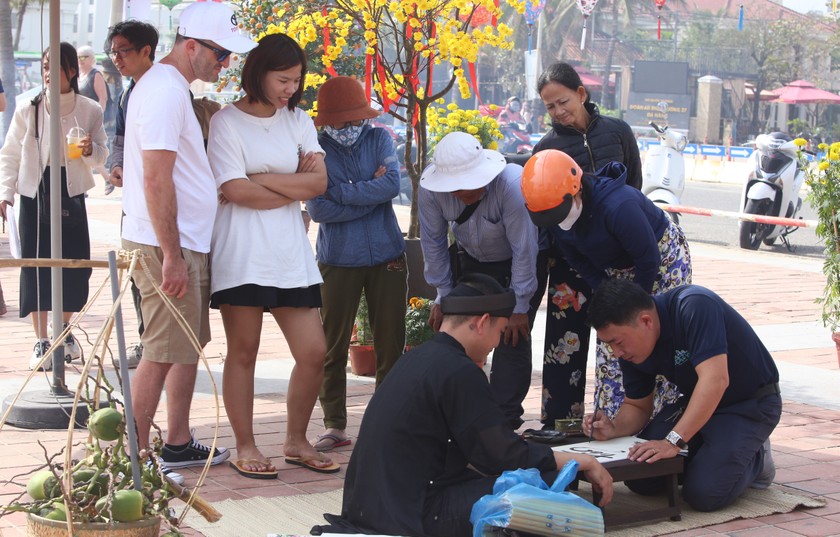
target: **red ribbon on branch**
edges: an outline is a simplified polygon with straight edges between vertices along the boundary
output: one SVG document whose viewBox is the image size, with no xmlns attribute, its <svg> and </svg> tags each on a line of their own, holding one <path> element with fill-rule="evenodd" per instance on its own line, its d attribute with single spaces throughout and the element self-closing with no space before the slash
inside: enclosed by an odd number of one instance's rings
<svg viewBox="0 0 840 537">
<path fill-rule="evenodd" d="M 366 97 L 369 103 L 370 102 L 371 96 L 372 70 L 372 62 L 373 58 L 371 54 L 366 54 L 365 61 L 365 87 Z"/>
<path fill-rule="evenodd" d="M 323 29 L 324 53 L 326 54 L 328 53 L 328 49 L 331 45 L 329 28 L 328 22 L 327 24 L 325 20 L 325 24 Z M 326 67 L 327 72 L 332 76 L 339 76 L 330 62 L 330 65 Z M 327 12 L 327 8 L 323 6 L 322 10 L 322 14 L 326 20 L 328 14 Z"/>
<path fill-rule="evenodd" d="M 426 98 L 432 93 L 433 77 L 434 55 L 434 49 L 430 47 L 430 53 L 428 61 L 428 69 L 426 89 Z M 430 31 L 430 39 L 435 39 L 436 35 L 436 24 L 432 20 Z"/>
<path fill-rule="evenodd" d="M 470 81 L 477 99 L 478 99 L 480 105 L 484 105 L 480 95 L 477 83 L 477 78 L 475 66 L 474 62 L 469 62 L 468 65 Z"/>
</svg>

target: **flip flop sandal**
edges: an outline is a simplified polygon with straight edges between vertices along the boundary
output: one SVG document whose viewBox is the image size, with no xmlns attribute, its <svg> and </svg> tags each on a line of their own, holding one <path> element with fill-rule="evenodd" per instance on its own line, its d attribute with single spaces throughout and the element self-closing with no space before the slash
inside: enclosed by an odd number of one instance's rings
<svg viewBox="0 0 840 537">
<path fill-rule="evenodd" d="M 316 442 L 313 447 L 320 452 L 326 452 L 338 447 L 347 446 L 351 444 L 351 440 L 348 438 L 341 438 L 333 434 L 326 433 L 316 437 Z"/>
<path fill-rule="evenodd" d="M 249 470 L 243 466 L 247 464 L 256 465 L 260 465 L 271 464 L 270 461 L 263 461 L 256 459 L 236 459 L 238 460 L 228 462 L 230 465 L 236 472 L 245 477 L 255 479 L 276 479 L 278 476 L 278 470 Z"/>
<path fill-rule="evenodd" d="M 340 465 L 336 463 L 332 462 L 327 466 L 318 466 L 314 463 L 321 462 L 326 462 L 322 459 L 310 457 L 308 458 L 285 456 L 285 462 L 289 464 L 299 466 L 318 473 L 328 474 L 337 473 L 340 469 Z"/>
</svg>

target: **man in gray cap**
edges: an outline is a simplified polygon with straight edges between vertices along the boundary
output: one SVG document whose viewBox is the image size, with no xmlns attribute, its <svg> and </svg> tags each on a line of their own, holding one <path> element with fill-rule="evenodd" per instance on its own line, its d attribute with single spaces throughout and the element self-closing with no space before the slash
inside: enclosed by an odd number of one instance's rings
<svg viewBox="0 0 840 537">
<path fill-rule="evenodd" d="M 545 274 L 537 275 L 538 266 L 544 270 L 548 263 L 538 261 L 538 244 L 537 229 L 529 218 L 520 187 L 522 166 L 506 163 L 504 157 L 496 151 L 483 149 L 474 136 L 461 132 L 453 132 L 444 137 L 436 146 L 432 162 L 424 172 L 421 179 L 418 204 L 421 242 L 425 263 L 425 280 L 437 289 L 437 299 L 430 316 L 430 324 L 437 330 L 441 323 L 440 300 L 449 294 L 460 273 L 475 272 L 491 275 L 504 286 L 510 286 L 515 293 L 516 303 L 502 342 L 494 352 L 490 380 L 491 388 L 512 429 L 517 429 L 522 423 L 522 403 L 530 387 L 531 375 L 531 350 L 530 331 L 545 288 L 539 288 L 538 282 L 546 282 Z M 450 230 L 456 241 L 450 246 L 448 242 Z"/>
<path fill-rule="evenodd" d="M 602 506 L 612 498 L 612 480 L 607 471 L 591 456 L 553 452 L 549 446 L 527 442 L 511 431 L 481 369 L 489 352 L 498 344 L 517 302 L 514 291 L 504 288 L 492 277 L 482 274 L 466 274 L 441 301 L 442 318 L 439 332 L 432 339 L 401 357 L 371 399 L 363 418 L 356 447 L 350 459 L 345 482 L 341 519 L 328 515 L 328 520 L 343 528 L 387 535 L 459 537 L 473 534 L 469 518 L 473 504 L 484 495 L 492 493 L 494 483 L 502 472 L 519 468 L 538 468 L 548 484 L 552 483 L 559 468 L 572 459 L 576 460 L 595 488 L 603 493 Z"/>
<path fill-rule="evenodd" d="M 203 465 L 209 458 L 214 465 L 223 462 L 231 455 L 227 449 L 212 449 L 191 437 L 189 416 L 197 369 L 198 354 L 192 343 L 154 288 L 156 281 L 180 312 L 202 346 L 209 342 L 209 271 L 208 254 L 217 204 L 216 186 L 204 148 L 202 132 L 192 106 L 189 84 L 197 79 L 215 83 L 221 70 L 229 65 L 231 52 L 246 53 L 257 44 L 239 34 L 234 13 L 230 7 L 216 2 L 195 2 L 182 12 L 173 49 L 161 62 L 150 68 L 135 85 L 127 115 L 124 150 L 123 248 L 143 252 L 151 277 L 142 269 L 133 274 L 141 296 L 141 309 L 145 327 L 141 340 L 145 353 L 132 382 L 134 414 L 141 448 L 148 448 L 151 425 L 164 385 L 167 389 L 167 432 L 162 454 L 164 470 Z"/>
</svg>

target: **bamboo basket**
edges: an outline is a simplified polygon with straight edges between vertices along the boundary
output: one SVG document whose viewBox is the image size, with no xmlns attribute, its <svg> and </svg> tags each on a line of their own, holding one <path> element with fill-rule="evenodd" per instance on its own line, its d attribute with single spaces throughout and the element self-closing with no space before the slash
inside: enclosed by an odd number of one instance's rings
<svg viewBox="0 0 840 537">
<path fill-rule="evenodd" d="M 158 537 L 160 532 L 161 518 L 153 517 L 134 522 L 124 522 L 112 524 L 108 523 L 73 523 L 73 534 L 78 537 Z M 50 520 L 30 513 L 27 518 L 27 528 L 26 533 L 27 537 L 66 537 L 68 532 L 67 522 Z"/>
</svg>

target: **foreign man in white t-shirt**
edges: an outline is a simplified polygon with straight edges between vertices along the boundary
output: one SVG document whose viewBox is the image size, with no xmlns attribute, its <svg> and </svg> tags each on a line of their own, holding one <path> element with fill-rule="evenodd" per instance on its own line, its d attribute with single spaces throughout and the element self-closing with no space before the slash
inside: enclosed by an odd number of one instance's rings
<svg viewBox="0 0 840 537">
<path fill-rule="evenodd" d="M 145 352 L 132 381 L 134 414 L 141 448 L 148 448 L 151 425 L 164 385 L 167 393 L 167 427 L 161 467 L 165 470 L 204 465 L 208 457 L 214 465 L 225 461 L 231 453 L 225 448 L 212 450 L 191 437 L 189 416 L 197 369 L 198 351 L 154 289 L 156 282 L 183 316 L 202 347 L 209 341 L 209 269 L 208 256 L 217 203 L 216 187 L 203 144 L 202 132 L 192 107 L 189 84 L 196 79 L 215 83 L 221 70 L 229 66 L 231 52 L 246 53 L 257 44 L 239 34 L 233 9 L 219 2 L 196 2 L 182 12 L 174 46 L 170 54 L 148 70 L 135 86 L 127 114 L 124 152 L 123 247 L 128 250 L 140 250 L 145 256 L 152 279 L 141 268 L 133 274 L 142 297 L 141 306 L 145 327 L 141 340 Z"/>
</svg>

